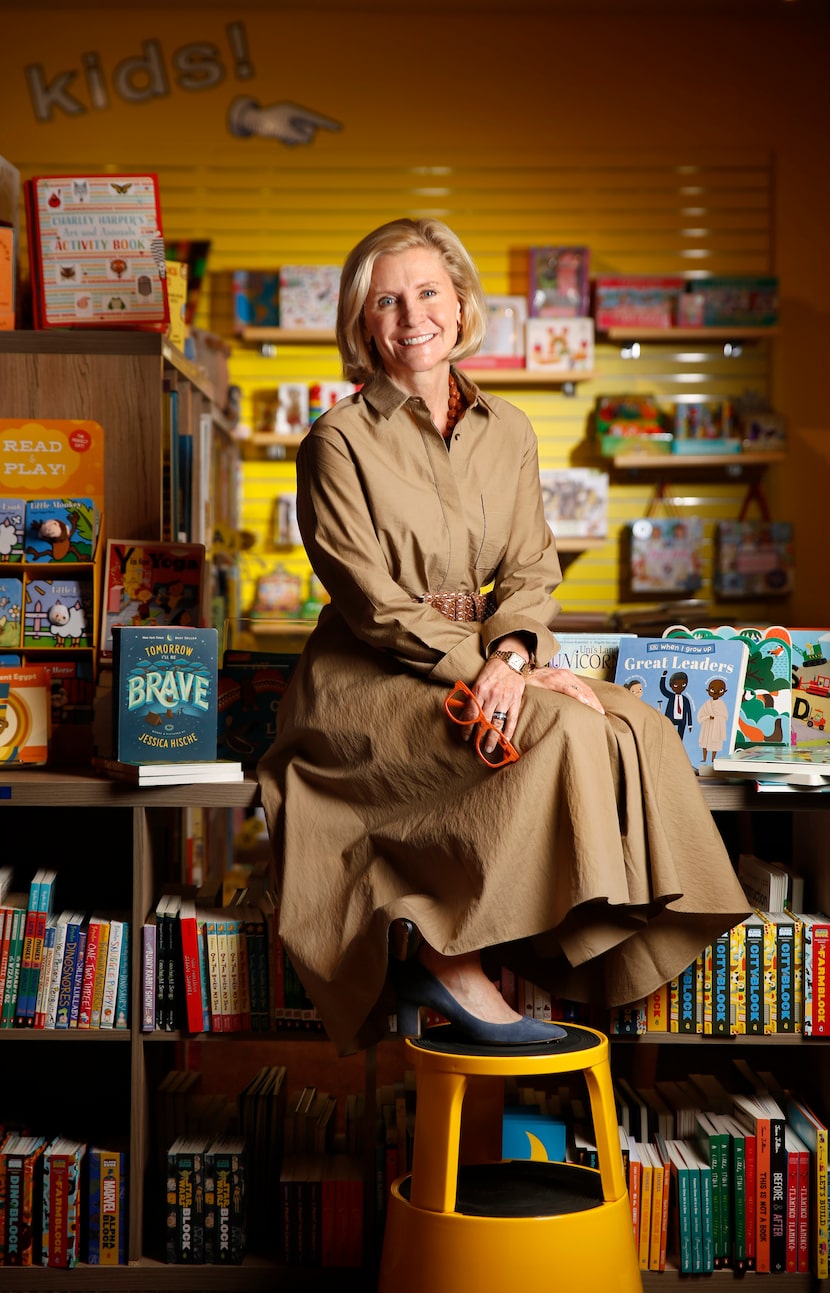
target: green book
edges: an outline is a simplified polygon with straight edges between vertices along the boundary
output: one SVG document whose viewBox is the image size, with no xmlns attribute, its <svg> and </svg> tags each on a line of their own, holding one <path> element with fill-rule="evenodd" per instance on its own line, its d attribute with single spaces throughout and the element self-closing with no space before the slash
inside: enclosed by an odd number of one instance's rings
<svg viewBox="0 0 830 1293">
<path fill-rule="evenodd" d="M 674 1139 L 665 1141 L 660 1145 L 661 1137 L 656 1140 L 659 1148 L 667 1154 L 671 1171 L 671 1219 L 673 1256 L 681 1274 L 694 1274 L 692 1222 L 691 1177 L 692 1172 L 682 1152 L 682 1142 Z"/>
<path fill-rule="evenodd" d="M 745 1132 L 735 1118 L 725 1114 L 714 1114 L 713 1120 L 727 1136 L 729 1149 L 730 1253 L 730 1264 L 737 1272 L 747 1269 L 748 1254 L 747 1246 L 746 1177 Z"/>
<path fill-rule="evenodd" d="M 696 1120 L 696 1135 L 698 1148 L 710 1166 L 712 1187 L 712 1205 L 713 1261 L 716 1270 L 729 1264 L 731 1240 L 729 1184 L 729 1135 L 717 1126 L 714 1113 L 698 1112 Z"/>
</svg>

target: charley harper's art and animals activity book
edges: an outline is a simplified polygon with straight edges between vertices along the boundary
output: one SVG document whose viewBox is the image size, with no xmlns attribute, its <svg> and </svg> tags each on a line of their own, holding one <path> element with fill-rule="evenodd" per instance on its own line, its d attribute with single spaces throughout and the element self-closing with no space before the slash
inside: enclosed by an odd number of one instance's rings
<svg viewBox="0 0 830 1293">
<path fill-rule="evenodd" d="M 218 631 L 212 628 L 157 627 L 118 627 L 113 634 L 113 755 L 122 762 L 161 763 L 217 759 Z"/>
<path fill-rule="evenodd" d="M 622 636 L 620 643 L 615 680 L 644 702 L 663 712 L 674 726 L 694 767 L 709 769 L 717 754 L 731 752 L 735 740 L 748 655 L 747 645 L 739 640 L 689 640 Z"/>
</svg>

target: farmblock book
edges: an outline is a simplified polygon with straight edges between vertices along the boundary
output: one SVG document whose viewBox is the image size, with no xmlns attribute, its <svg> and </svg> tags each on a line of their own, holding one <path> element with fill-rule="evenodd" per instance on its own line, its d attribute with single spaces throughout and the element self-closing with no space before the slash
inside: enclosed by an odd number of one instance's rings
<svg viewBox="0 0 830 1293">
<path fill-rule="evenodd" d="M 218 633 L 214 628 L 154 627 L 119 627 L 113 631 L 113 757 L 123 762 L 172 762 L 216 759 L 217 748 Z"/>
</svg>

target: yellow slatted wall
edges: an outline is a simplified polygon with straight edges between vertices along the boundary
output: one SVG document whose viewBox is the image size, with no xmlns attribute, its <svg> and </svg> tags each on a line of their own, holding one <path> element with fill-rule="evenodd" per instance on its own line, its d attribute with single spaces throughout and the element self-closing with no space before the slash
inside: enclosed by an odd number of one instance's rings
<svg viewBox="0 0 830 1293">
<path fill-rule="evenodd" d="M 226 333 L 230 327 L 229 285 L 222 269 L 273 269 L 284 263 L 339 263 L 350 247 L 371 227 L 396 214 L 437 215 L 456 229 L 473 254 L 488 292 L 525 291 L 524 249 L 535 244 L 576 242 L 590 246 L 593 272 L 764 274 L 772 271 L 773 168 L 769 155 L 736 151 L 681 162 L 671 156 L 630 152 L 558 157 L 539 167 L 505 155 L 464 167 L 402 165 L 400 157 L 314 166 L 313 156 L 282 163 L 278 180 L 219 165 L 208 171 L 162 176 L 166 225 L 171 234 L 192 230 L 213 238 L 211 325 Z M 652 393 L 668 404 L 679 394 L 729 398 L 748 390 L 768 391 L 768 342 L 745 345 L 739 355 L 726 359 L 721 344 L 643 344 L 639 359 L 622 358 L 620 345 L 598 345 L 595 380 L 579 385 L 571 398 L 552 388 L 505 388 L 504 392 L 530 415 L 539 436 L 542 467 L 583 462 L 589 417 L 599 394 L 629 392 Z M 569 562 L 563 598 L 567 610 L 610 612 L 621 606 L 619 526 L 645 513 L 654 489 L 653 478 L 612 482 L 608 543 Z M 271 540 L 275 496 L 293 489 L 293 464 L 260 460 L 244 462 L 242 526 L 257 536 L 255 547 L 243 557 L 243 607 L 251 605 L 254 579 L 279 562 L 305 577 L 309 571 L 302 552 L 276 549 Z M 336 379 L 341 374 L 333 348 L 285 346 L 266 359 L 256 349 L 234 346 L 231 375 L 244 391 L 243 421 L 251 421 L 253 394 L 290 380 Z M 736 516 L 745 484 L 710 482 L 675 486 L 676 506 L 705 518 L 707 582 L 711 564 L 711 537 L 714 520 Z M 754 609 L 722 607 L 725 620 Z M 201 205 L 201 221 L 187 208 L 188 199 Z"/>
<path fill-rule="evenodd" d="M 770 153 L 752 149 L 705 149 L 697 156 L 631 150 L 581 150 L 572 154 L 547 151 L 540 162 L 497 141 L 489 153 L 473 150 L 463 165 L 425 165 L 423 153 L 374 154 L 370 161 L 343 148 L 283 152 L 271 167 L 223 142 L 197 165 L 157 163 L 151 154 L 108 162 L 105 169 L 154 170 L 159 176 L 166 236 L 211 239 L 210 271 L 196 323 L 231 336 L 230 270 L 273 269 L 288 263 L 340 263 L 351 246 L 374 225 L 398 215 L 435 215 L 449 222 L 471 250 L 488 293 L 521 292 L 526 288 L 524 249 L 535 244 L 580 243 L 590 246 L 593 273 L 763 274 L 772 272 L 774 169 Z M 595 377 L 567 397 L 555 388 L 504 388 L 503 392 L 530 415 L 538 434 L 543 468 L 583 463 L 589 417 L 599 394 L 652 393 L 668 404 L 679 394 L 731 398 L 749 389 L 768 392 L 770 341 L 745 345 L 739 355 L 726 359 L 721 344 L 643 344 L 639 359 L 623 359 L 619 345 L 598 344 Z M 562 597 L 566 610 L 608 613 L 625 606 L 620 575 L 620 526 L 643 514 L 653 493 L 653 479 L 623 480 L 612 478 L 609 537 L 603 547 L 569 560 Z M 254 546 L 241 557 L 241 611 L 251 606 L 256 578 L 280 563 L 306 580 L 309 572 L 303 550 L 283 550 L 271 542 L 274 499 L 293 490 L 293 463 L 246 459 L 241 468 L 241 528 L 255 535 Z M 230 378 L 243 389 L 242 422 L 250 423 L 255 392 L 276 388 L 283 381 L 331 380 L 342 376 L 334 347 L 284 346 L 267 358 L 256 348 L 233 343 Z M 737 516 L 745 483 L 712 481 L 675 486 L 676 506 L 704 517 L 706 529 L 704 597 L 709 593 L 712 526 L 717 519 Z M 65 171 L 67 160 L 16 161 L 24 176 Z M 725 622 L 739 616 L 768 618 L 769 608 L 719 606 Z M 70 169 L 103 168 L 100 158 L 74 157 Z"/>
</svg>

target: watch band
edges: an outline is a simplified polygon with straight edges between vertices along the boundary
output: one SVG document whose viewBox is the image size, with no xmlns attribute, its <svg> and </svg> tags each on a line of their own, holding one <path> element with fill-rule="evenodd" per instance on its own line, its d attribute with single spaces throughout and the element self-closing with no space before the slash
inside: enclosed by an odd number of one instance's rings
<svg viewBox="0 0 830 1293">
<path fill-rule="evenodd" d="M 516 672 L 526 676 L 534 671 L 534 664 L 532 660 L 525 660 L 523 656 L 518 652 L 514 651 L 495 650 L 491 652 L 491 656 L 503 660 L 512 669 Z"/>
</svg>

